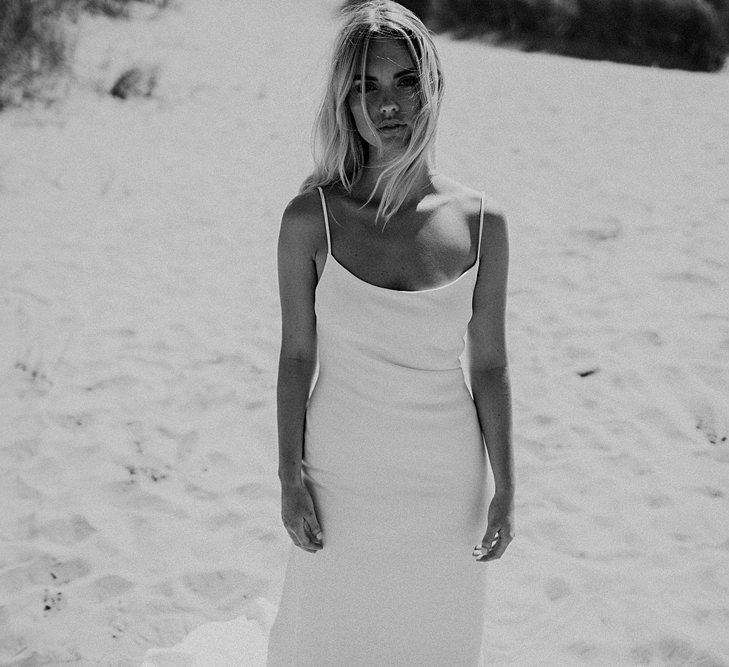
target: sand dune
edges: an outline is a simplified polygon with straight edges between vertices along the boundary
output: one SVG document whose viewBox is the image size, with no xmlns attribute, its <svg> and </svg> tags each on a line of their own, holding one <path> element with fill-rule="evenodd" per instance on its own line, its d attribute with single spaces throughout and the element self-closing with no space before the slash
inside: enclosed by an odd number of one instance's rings
<svg viewBox="0 0 729 667">
<path fill-rule="evenodd" d="M 66 101 L 49 109 L 9 110 L 0 115 L 0 418 L 0 664 L 57 664 L 261 664 L 291 542 L 279 522 L 274 392 L 279 328 L 274 246 L 281 212 L 309 167 L 308 136 L 334 24 L 331 0 L 265 6 L 252 2 L 181 0 L 157 18 L 118 22 L 88 17 L 81 27 L 75 83 Z M 493 664 L 729 664 L 729 482 L 729 292 L 729 133 L 727 72 L 707 75 L 521 53 L 438 37 L 449 89 L 438 142 L 440 170 L 486 192 L 506 210 L 510 225 L 512 261 L 508 318 L 517 459 L 517 537 L 502 561 L 489 566 L 493 601 L 487 622 Z M 160 65 L 160 81 L 153 99 L 122 102 L 102 94 L 124 68 L 139 61 Z"/>
</svg>

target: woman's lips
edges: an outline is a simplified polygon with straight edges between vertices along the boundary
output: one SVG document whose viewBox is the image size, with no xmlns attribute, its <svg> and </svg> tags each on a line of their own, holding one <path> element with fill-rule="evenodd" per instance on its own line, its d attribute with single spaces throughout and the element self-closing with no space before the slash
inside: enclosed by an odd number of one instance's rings
<svg viewBox="0 0 729 667">
<path fill-rule="evenodd" d="M 378 132 L 389 133 L 394 133 L 402 130 L 407 126 L 404 124 L 391 124 L 389 125 L 383 125 L 378 128 Z"/>
</svg>

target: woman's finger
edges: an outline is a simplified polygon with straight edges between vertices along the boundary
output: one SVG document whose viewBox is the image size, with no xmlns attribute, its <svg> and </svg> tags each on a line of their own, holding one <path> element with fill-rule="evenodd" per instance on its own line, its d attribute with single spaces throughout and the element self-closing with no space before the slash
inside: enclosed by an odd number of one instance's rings
<svg viewBox="0 0 729 667">
<path fill-rule="evenodd" d="M 306 533 L 305 520 L 301 519 L 297 528 L 293 533 L 296 538 L 296 545 L 309 552 L 314 553 L 321 548 L 321 546 L 312 541 Z"/>
<path fill-rule="evenodd" d="M 312 512 L 304 517 L 305 522 L 311 531 L 312 536 L 318 541 L 320 541 L 322 536 L 322 531 L 317 518 L 315 514 L 312 509 Z"/>
<path fill-rule="evenodd" d="M 305 517 L 303 521 L 304 523 L 304 527 L 307 537 L 308 542 L 317 545 L 321 545 L 321 531 L 315 518 L 314 517 L 310 518 Z"/>
<path fill-rule="evenodd" d="M 305 541 L 303 541 L 297 532 L 291 528 L 287 527 L 287 531 L 291 539 L 295 546 L 304 550 L 312 552 L 313 550 L 307 547 Z"/>
<path fill-rule="evenodd" d="M 498 532 L 496 527 L 489 525 L 480 544 L 481 545 L 476 545 L 474 555 L 476 550 L 480 551 L 485 552 L 492 548 L 492 544 L 497 538 L 497 534 Z"/>
<path fill-rule="evenodd" d="M 475 546 L 472 554 L 476 559 L 478 561 L 484 560 L 487 555 L 493 553 L 494 546 L 487 546 L 486 539 L 480 544 Z"/>
<path fill-rule="evenodd" d="M 482 562 L 490 561 L 498 559 L 502 556 L 512 539 L 506 532 L 503 536 L 499 533 L 496 538 L 496 540 L 490 548 L 486 548 L 486 543 L 484 543 L 483 555 L 477 558 L 477 561 Z"/>
</svg>

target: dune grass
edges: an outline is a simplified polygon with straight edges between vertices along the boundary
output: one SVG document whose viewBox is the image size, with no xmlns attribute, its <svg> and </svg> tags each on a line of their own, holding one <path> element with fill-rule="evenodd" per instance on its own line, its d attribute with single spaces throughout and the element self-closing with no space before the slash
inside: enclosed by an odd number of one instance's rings
<svg viewBox="0 0 729 667">
<path fill-rule="evenodd" d="M 73 27 L 82 11 L 116 17 L 129 16 L 130 7 L 136 2 L 143 2 L 165 8 L 170 0 L 0 0 L 0 107 L 22 104 L 26 100 L 51 100 L 58 96 L 75 44 Z"/>
<path fill-rule="evenodd" d="M 586 58 L 700 71 L 715 71 L 722 68 L 729 48 L 729 0 L 402 0 L 401 4 L 412 10 L 434 31 L 451 33 L 458 38 L 488 37 L 496 42 L 512 44 L 527 50 L 538 50 Z M 345 5 L 358 4 L 362 0 L 349 0 Z"/>
<path fill-rule="evenodd" d="M 148 4 L 153 4 L 160 8 L 164 8 L 169 4 L 169 0 L 81 0 L 81 8 L 89 13 L 102 14 L 114 17 L 128 17 L 130 8 L 134 1 L 141 2 Z"/>
<path fill-rule="evenodd" d="M 64 21 L 68 18 L 68 3 L 63 0 L 3 0 L 0 4 L 0 108 L 8 104 L 18 103 L 27 98 L 40 96 L 50 83 L 65 67 L 71 45 Z"/>
</svg>

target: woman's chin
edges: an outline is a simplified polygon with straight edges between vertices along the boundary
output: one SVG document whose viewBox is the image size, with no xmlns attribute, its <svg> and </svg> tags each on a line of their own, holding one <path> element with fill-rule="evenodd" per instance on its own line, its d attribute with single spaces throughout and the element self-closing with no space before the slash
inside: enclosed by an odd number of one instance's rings
<svg viewBox="0 0 729 667">
<path fill-rule="evenodd" d="M 385 150 L 392 150 L 396 148 L 401 150 L 407 147 L 410 141 L 411 135 L 410 130 L 406 128 L 406 130 L 399 132 L 382 132 L 378 131 L 378 137 L 382 145 Z"/>
</svg>

